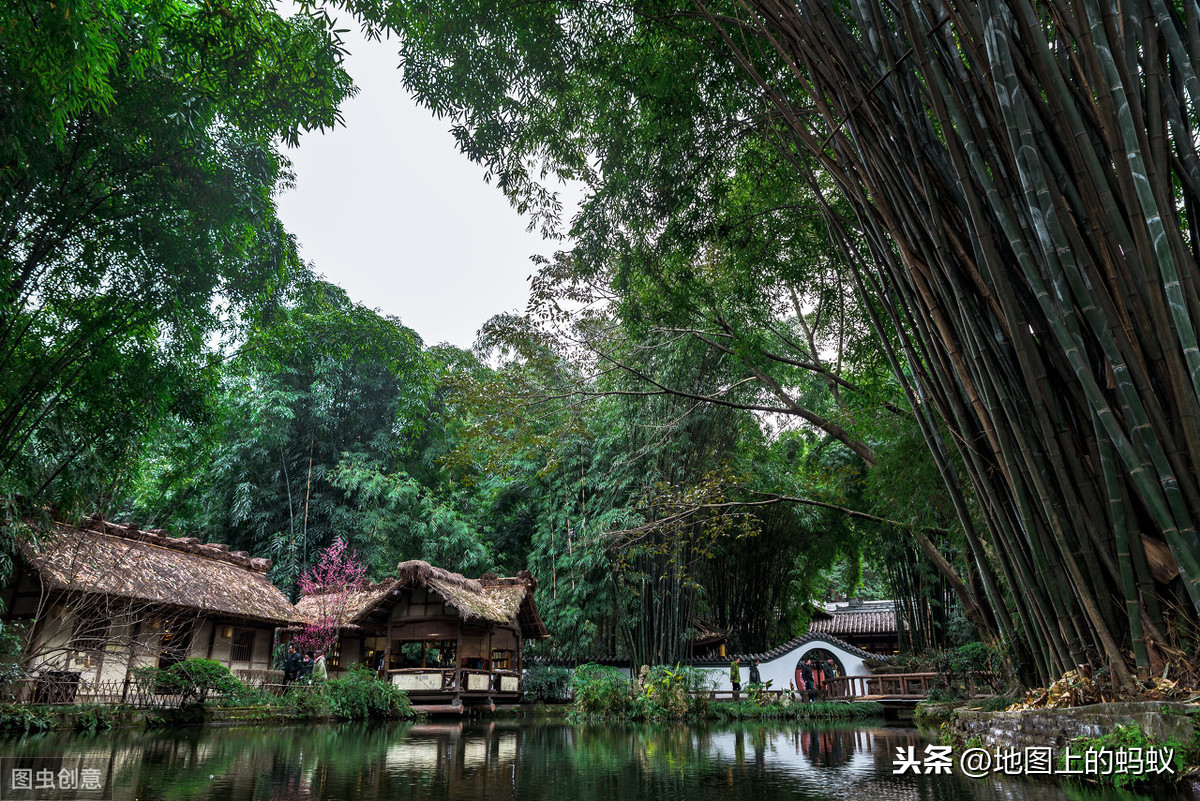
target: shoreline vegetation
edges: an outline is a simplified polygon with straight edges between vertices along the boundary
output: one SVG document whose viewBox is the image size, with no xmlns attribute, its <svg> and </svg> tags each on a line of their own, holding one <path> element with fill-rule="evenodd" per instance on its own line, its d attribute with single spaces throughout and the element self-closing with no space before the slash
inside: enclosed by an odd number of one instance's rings
<svg viewBox="0 0 1200 801">
<path fill-rule="evenodd" d="M 16 703 L 0 704 L 0 734 L 25 734 L 57 729 L 73 729 L 80 732 L 98 732 L 125 725 L 161 726 L 166 725 L 241 722 L 249 723 L 314 721 L 397 720 L 418 718 L 405 692 L 375 677 L 368 669 L 354 664 L 342 676 L 313 684 L 294 685 L 280 695 L 244 685 L 223 666 L 210 660 L 197 659 L 184 661 L 166 669 L 150 668 L 141 670 L 135 680 L 156 688 L 165 695 L 178 699 L 178 704 L 170 707 L 141 707 L 123 704 L 39 705 Z"/>
<path fill-rule="evenodd" d="M 615 668 L 589 663 L 576 668 L 571 678 L 573 701 L 572 715 L 578 720 L 615 720 L 654 722 L 677 721 L 789 720 L 812 719 L 857 719 L 883 716 L 883 706 L 873 702 L 805 701 L 799 692 L 781 698 L 764 692 L 765 685 L 749 685 L 740 701 L 714 702 L 708 694 L 712 687 L 708 672 L 690 667 L 660 665 L 643 669 L 636 679 L 630 679 Z"/>
</svg>

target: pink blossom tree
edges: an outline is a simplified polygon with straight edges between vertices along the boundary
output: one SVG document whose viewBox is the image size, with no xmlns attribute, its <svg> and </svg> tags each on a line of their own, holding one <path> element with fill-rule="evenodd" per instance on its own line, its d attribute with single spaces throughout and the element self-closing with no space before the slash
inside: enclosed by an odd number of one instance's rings
<svg viewBox="0 0 1200 801">
<path fill-rule="evenodd" d="M 329 652 L 337 642 L 340 629 L 345 621 L 353 594 L 366 588 L 366 567 L 344 540 L 339 538 L 323 551 L 318 565 L 302 575 L 298 582 L 302 597 L 314 599 L 311 608 L 315 609 L 315 620 L 306 622 L 304 630 L 292 640 L 300 652 L 309 650 Z"/>
</svg>

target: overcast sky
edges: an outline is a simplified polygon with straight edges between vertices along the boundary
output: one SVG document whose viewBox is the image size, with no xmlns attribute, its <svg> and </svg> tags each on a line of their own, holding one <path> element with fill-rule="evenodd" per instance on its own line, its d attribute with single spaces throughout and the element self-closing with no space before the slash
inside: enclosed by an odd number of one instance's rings
<svg viewBox="0 0 1200 801">
<path fill-rule="evenodd" d="M 351 52 L 347 67 L 360 92 L 342 108 L 346 125 L 331 132 L 306 134 L 298 148 L 285 151 L 293 162 L 297 186 L 279 197 L 279 213 L 286 226 L 300 240 L 303 258 L 314 263 L 318 273 L 347 290 L 352 299 L 399 318 L 432 345 L 443 341 L 470 348 L 479 327 L 495 313 L 524 309 L 533 253 L 550 254 L 563 246 L 526 231 L 527 221 L 517 214 L 497 188 L 483 181 L 484 170 L 459 153 L 447 120 L 439 120 L 408 97 L 401 84 L 395 41 L 368 42 L 355 31 L 343 35 Z"/>
</svg>

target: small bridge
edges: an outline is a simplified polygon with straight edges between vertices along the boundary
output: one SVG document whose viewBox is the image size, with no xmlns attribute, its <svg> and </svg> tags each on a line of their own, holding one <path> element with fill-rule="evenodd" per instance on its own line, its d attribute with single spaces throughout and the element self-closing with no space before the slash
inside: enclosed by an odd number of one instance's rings
<svg viewBox="0 0 1200 801">
<path fill-rule="evenodd" d="M 839 699 L 888 702 L 917 701 L 923 700 L 928 696 L 930 689 L 930 681 L 939 674 L 929 672 L 925 673 L 902 673 L 865 676 L 846 676 L 825 680 L 826 687 L 825 696 L 831 699 Z"/>
<path fill-rule="evenodd" d="M 937 673 L 898 673 L 892 674 L 850 676 L 826 679 L 819 690 L 814 688 L 815 700 L 856 701 L 874 701 L 886 704 L 903 705 L 914 705 L 927 697 L 930 689 L 930 681 Z M 776 689 L 772 683 L 772 689 L 756 691 L 766 697 L 781 699 L 790 696 L 803 700 L 806 694 L 804 690 Z M 710 690 L 708 696 L 714 700 L 733 700 L 734 694 L 731 690 Z M 748 691 L 744 688 L 738 695 L 743 698 L 747 697 Z"/>
</svg>

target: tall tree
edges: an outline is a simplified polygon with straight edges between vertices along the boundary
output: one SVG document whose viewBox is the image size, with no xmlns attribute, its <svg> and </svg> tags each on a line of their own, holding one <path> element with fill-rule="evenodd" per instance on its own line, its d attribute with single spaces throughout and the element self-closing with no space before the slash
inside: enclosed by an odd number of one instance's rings
<svg viewBox="0 0 1200 801">
<path fill-rule="evenodd" d="M 1031 644 L 1030 676 L 1048 678 L 1080 663 L 1109 668 L 1120 686 L 1160 665 L 1200 615 L 1200 484 L 1200 352 L 1197 348 L 1197 163 L 1197 8 L 1134 0 L 1114 6 L 1049 2 L 784 3 L 754 0 L 745 3 L 461 4 L 432 16 L 422 3 L 346 4 L 401 35 L 405 80 L 432 109 L 453 116 L 463 150 L 486 164 L 518 206 L 552 216 L 556 202 L 540 179 L 548 172 L 587 181 L 593 191 L 575 225 L 631 252 L 675 227 L 710 225 L 705 203 L 714 172 L 739 169 L 731 155 L 742 142 L 756 142 L 790 164 L 792 192 L 812 199 L 912 412 L 953 503 L 970 563 L 1005 635 Z M 711 229 L 723 246 L 727 231 Z"/>
<path fill-rule="evenodd" d="M 145 522 L 156 521 L 276 559 L 274 578 L 291 587 L 326 547 L 340 537 L 357 546 L 365 546 L 371 529 L 357 531 L 347 491 L 365 491 L 361 481 L 348 478 L 348 464 L 388 471 L 401 464 L 425 422 L 433 374 L 417 334 L 396 321 L 352 302 L 339 287 L 307 278 L 296 283 L 277 306 L 249 329 L 244 343 L 225 368 L 214 415 L 200 428 L 168 432 L 151 446 L 165 457 L 161 470 L 150 463 L 132 513 Z M 374 549 L 372 567 L 387 571 L 392 550 Z M 194 448 L 181 468 L 175 460 Z"/>
<path fill-rule="evenodd" d="M 206 339 L 222 323 L 270 300 L 282 277 L 296 267 L 295 245 L 275 217 L 273 192 L 289 178 L 278 140 L 295 142 L 301 131 L 334 125 L 338 104 L 352 92 L 339 43 L 324 22 L 305 15 L 285 21 L 265 1 L 245 0 L 216 4 L 174 0 L 8 3 L 0 13 L 0 410 L 0 496 L 16 513 L 50 503 L 65 511 L 94 502 L 131 452 L 130 443 L 171 409 L 187 415 L 206 379 Z"/>
</svg>

